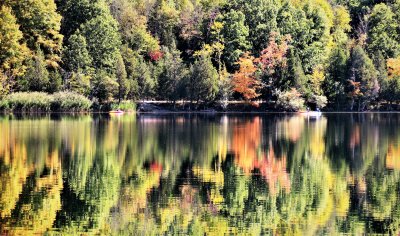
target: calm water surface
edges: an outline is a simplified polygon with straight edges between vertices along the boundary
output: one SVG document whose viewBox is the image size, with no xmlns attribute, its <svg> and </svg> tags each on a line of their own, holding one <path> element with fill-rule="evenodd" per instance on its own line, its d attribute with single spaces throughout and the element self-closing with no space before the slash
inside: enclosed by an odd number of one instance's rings
<svg viewBox="0 0 400 236">
<path fill-rule="evenodd" d="M 0 116 L 0 234 L 9 235 L 53 234 L 86 235 L 94 234 L 109 235 L 164 235 L 176 234 L 189 235 L 258 234 L 288 235 L 352 234 L 375 233 L 398 234 L 400 225 L 400 114 L 327 114 L 317 119 L 298 115 L 271 114 L 258 116 L 212 115 L 129 115 L 114 117 L 93 115 L 24 117 L 7 115 Z"/>
</svg>

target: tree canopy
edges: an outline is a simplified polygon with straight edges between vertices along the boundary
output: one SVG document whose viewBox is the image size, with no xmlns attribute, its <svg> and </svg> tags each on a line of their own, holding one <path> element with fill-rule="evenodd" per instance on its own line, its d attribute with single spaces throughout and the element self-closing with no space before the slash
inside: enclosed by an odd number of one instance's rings
<svg viewBox="0 0 400 236">
<path fill-rule="evenodd" d="M 111 93 L 109 100 L 120 100 L 121 90 L 130 99 L 191 100 L 195 99 L 207 103 L 220 100 L 239 99 L 250 100 L 236 92 L 231 80 L 240 72 L 240 61 L 246 55 L 254 57 L 255 79 L 261 82 L 258 92 L 261 99 L 274 102 L 282 94 L 296 89 L 307 106 L 315 103 L 316 96 L 327 101 L 329 109 L 370 109 L 373 102 L 389 99 L 391 93 L 384 89 L 400 54 L 400 2 L 395 1 L 289 0 L 224 0 L 214 1 L 204 0 L 194 1 L 168 0 L 54 0 L 20 1 L 6 0 L 1 3 L 0 23 L 0 65 L 3 93 L 16 92 L 27 88 L 22 85 L 34 68 L 34 61 L 41 56 L 36 54 L 42 52 L 47 72 L 43 74 L 51 89 L 41 88 L 42 91 L 70 90 L 71 84 L 82 85 L 77 91 L 96 99 L 95 85 L 103 79 L 119 83 L 119 92 Z M 363 104 L 355 107 L 353 97 L 348 93 L 357 86 L 360 81 Z M 125 82 L 121 84 L 122 67 L 126 70 Z M 207 59 L 199 56 L 199 51 L 208 54 Z M 110 85 L 109 91 L 115 88 L 105 81 L 104 85 Z M 192 95 L 193 91 L 204 95 Z"/>
</svg>

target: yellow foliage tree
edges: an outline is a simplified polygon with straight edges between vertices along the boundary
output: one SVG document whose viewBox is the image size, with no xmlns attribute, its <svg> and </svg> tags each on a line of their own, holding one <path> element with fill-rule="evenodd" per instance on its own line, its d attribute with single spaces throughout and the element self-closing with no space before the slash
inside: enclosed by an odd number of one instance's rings
<svg viewBox="0 0 400 236">
<path fill-rule="evenodd" d="M 400 57 L 396 58 L 391 58 L 387 60 L 387 64 L 388 74 L 389 78 L 392 78 L 400 76 Z"/>
<path fill-rule="evenodd" d="M 322 66 L 317 66 L 314 70 L 310 78 L 311 85 L 312 87 L 312 91 L 317 95 L 322 95 L 323 91 L 322 92 L 321 86 L 323 82 L 325 79 L 325 74 L 322 68 Z"/>
<path fill-rule="evenodd" d="M 2 71 L 4 76 L 12 76 L 21 75 L 25 70 L 25 66 L 21 65 L 28 51 L 25 45 L 20 43 L 23 37 L 23 33 L 19 30 L 19 26 L 15 17 L 12 13 L 11 8 L 4 6 L 0 7 L 0 72 Z"/>
</svg>

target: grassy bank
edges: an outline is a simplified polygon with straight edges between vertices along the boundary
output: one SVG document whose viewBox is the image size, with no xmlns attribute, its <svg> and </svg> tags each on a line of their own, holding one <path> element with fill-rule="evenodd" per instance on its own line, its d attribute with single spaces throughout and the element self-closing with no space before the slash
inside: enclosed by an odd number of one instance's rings
<svg viewBox="0 0 400 236">
<path fill-rule="evenodd" d="M 88 111 L 91 109 L 92 103 L 89 99 L 84 96 L 71 92 L 60 92 L 52 94 L 49 94 L 41 92 L 19 92 L 10 94 L 3 98 L 0 102 L 0 111 L 27 112 L 79 112 Z"/>
<path fill-rule="evenodd" d="M 111 104 L 111 110 L 120 110 L 126 112 L 132 112 L 136 111 L 136 103 L 129 101 L 122 101 L 119 103 L 115 103 Z"/>
<path fill-rule="evenodd" d="M 136 107 L 135 103 L 128 101 L 123 101 L 119 103 L 112 103 L 100 104 L 92 102 L 90 99 L 82 95 L 72 92 L 60 92 L 51 94 L 40 92 L 20 92 L 16 93 L 13 93 L 6 96 L 0 100 L 0 111 L 7 112 L 78 112 L 101 111 L 108 112 L 106 111 L 112 110 L 135 111 Z"/>
</svg>

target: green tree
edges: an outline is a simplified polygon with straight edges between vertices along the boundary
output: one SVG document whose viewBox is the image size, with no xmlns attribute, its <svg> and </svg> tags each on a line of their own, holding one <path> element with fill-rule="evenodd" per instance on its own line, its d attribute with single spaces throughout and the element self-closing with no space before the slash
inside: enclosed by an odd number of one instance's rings
<svg viewBox="0 0 400 236">
<path fill-rule="evenodd" d="M 86 38 L 87 46 L 89 53 L 93 60 L 93 67 L 97 69 L 102 69 L 106 70 L 111 73 L 115 73 L 117 59 L 120 52 L 119 49 L 121 45 L 121 41 L 120 36 L 118 30 L 118 22 L 113 18 L 109 12 L 106 12 L 90 20 L 81 26 L 81 31 L 82 35 Z"/>
<path fill-rule="evenodd" d="M 251 51 L 253 55 L 258 56 L 261 51 L 266 48 L 269 41 L 268 35 L 269 36 L 271 32 L 278 32 L 277 15 L 279 10 L 281 6 L 281 1 L 275 0 L 232 0 L 227 3 L 229 9 L 236 11 L 240 10 L 245 16 L 245 25 L 250 29 L 248 39 L 252 46 Z"/>
<path fill-rule="evenodd" d="M 349 38 L 348 34 L 351 30 L 350 22 L 351 20 L 349 12 L 345 7 L 339 5 L 334 8 L 334 13 L 332 33 L 332 47 L 328 55 L 327 64 L 325 69 L 326 73 L 325 76 L 326 78 L 322 85 L 322 88 L 330 103 L 338 109 L 340 105 L 345 102 L 345 87 L 347 83 L 348 75 L 348 65 L 350 56 L 349 43 Z"/>
<path fill-rule="evenodd" d="M 161 74 L 158 80 L 158 95 L 171 101 L 175 102 L 178 98 L 182 96 L 182 90 L 181 92 L 182 83 L 187 75 L 188 71 L 182 60 L 180 56 L 180 51 L 173 49 L 163 48 L 164 55 L 162 61 L 163 65 L 163 69 Z"/>
<path fill-rule="evenodd" d="M 223 15 L 223 28 L 221 32 L 223 36 L 224 40 L 224 47 L 223 58 L 226 65 L 229 70 L 237 69 L 236 63 L 239 59 L 241 55 L 245 52 L 250 49 L 250 45 L 246 38 L 249 36 L 249 28 L 245 24 L 245 15 L 241 12 L 232 10 L 227 13 Z"/>
<path fill-rule="evenodd" d="M 81 35 L 79 30 L 72 35 L 68 39 L 66 47 L 63 53 L 64 68 L 67 72 L 65 76 L 66 82 L 65 87 L 70 90 L 76 92 L 80 94 L 88 95 L 90 86 L 90 79 L 93 75 L 94 71 L 92 67 L 92 58 L 89 53 L 85 37 Z"/>
<path fill-rule="evenodd" d="M 132 76 L 133 80 L 137 82 L 139 90 L 139 98 L 144 99 L 148 98 L 146 99 L 152 98 L 154 97 L 156 92 L 157 84 L 156 76 L 154 76 L 154 74 L 155 66 L 146 62 L 143 58 L 138 58 L 138 59 L 134 65 L 135 71 L 135 72 Z"/>
<path fill-rule="evenodd" d="M 50 93 L 54 93 L 60 91 L 62 86 L 62 76 L 59 70 L 50 70 L 49 73 L 49 83 L 47 87 L 46 91 Z"/>
<path fill-rule="evenodd" d="M 92 65 L 92 59 L 87 48 L 87 43 L 85 37 L 80 34 L 79 29 L 75 34 L 71 35 L 67 42 L 63 55 L 64 68 L 72 72 L 76 72 L 80 70 L 83 72 L 89 73 L 90 69 Z"/>
<path fill-rule="evenodd" d="M 139 55 L 137 51 L 134 51 L 126 45 L 122 45 L 121 52 L 123 58 L 127 74 L 128 82 L 130 89 L 128 93 L 128 99 L 143 99 L 153 97 L 156 89 L 156 82 L 153 76 L 152 71 L 152 67 L 149 63 L 144 60 L 143 56 Z"/>
<path fill-rule="evenodd" d="M 90 95 L 90 83 L 91 77 L 90 75 L 86 75 L 82 72 L 79 70 L 75 72 L 72 72 L 68 78 L 65 86 L 67 89 L 77 93 L 82 94 L 87 96 Z"/>
<path fill-rule="evenodd" d="M 118 90 L 117 97 L 119 102 L 121 102 L 121 100 L 124 100 L 129 92 L 129 83 L 127 79 L 127 74 L 122 56 L 119 56 L 116 67 L 116 74 L 118 86 Z"/>
<path fill-rule="evenodd" d="M 350 52 L 347 48 L 335 47 L 332 51 L 330 56 L 328 60 L 328 64 L 326 78 L 322 86 L 325 94 L 330 102 L 337 105 L 336 108 L 342 103 L 345 97 L 345 87 L 347 84 L 348 75 L 349 67 Z"/>
<path fill-rule="evenodd" d="M 385 58 L 392 58 L 397 56 L 400 52 L 399 35 L 398 33 L 399 23 L 396 19 L 394 14 L 390 7 L 383 3 L 375 5 L 369 18 L 368 44 L 368 49 L 371 55 L 375 53 L 380 50 Z"/>
<path fill-rule="evenodd" d="M 189 74 L 188 79 L 186 85 L 187 89 L 188 97 L 191 101 L 202 102 L 209 102 L 214 100 L 218 92 L 218 78 L 219 78 L 217 70 L 213 66 L 210 55 L 207 53 L 201 53 L 196 60 L 193 65 L 191 65 Z"/>
<path fill-rule="evenodd" d="M 395 13 L 395 18 L 397 21 L 398 23 L 400 20 L 400 2 L 399 0 L 395 0 L 393 6 L 392 4 L 393 8 L 393 12 Z M 398 29 L 398 33 L 400 36 L 400 29 Z"/>
<path fill-rule="evenodd" d="M 351 20 L 350 15 L 348 11 L 344 6 L 338 5 L 332 10 L 334 10 L 334 14 L 332 32 L 333 30 L 332 36 L 332 40 L 334 44 L 334 47 L 337 46 L 341 47 L 345 45 L 348 41 L 349 37 L 348 34 L 351 30 L 351 26 L 350 24 Z"/>
<path fill-rule="evenodd" d="M 54 0 L 38 0 L 34 1 L 30 0 L 5 0 L 5 5 L 11 7 L 17 19 L 17 21 L 23 34 L 23 39 L 32 51 L 42 50 L 45 58 L 52 67 L 57 67 L 60 60 L 60 54 L 62 46 L 63 35 L 60 34 L 61 20 L 62 17 L 56 11 L 56 5 Z"/>
<path fill-rule="evenodd" d="M 92 19 L 98 16 L 107 12 L 107 7 L 104 0 L 62 0 L 58 2 L 58 7 L 63 17 L 61 28 L 61 32 L 65 37 L 67 39 L 83 24 Z"/>
<path fill-rule="evenodd" d="M 112 77 L 107 71 L 103 70 L 97 70 L 92 80 L 91 85 L 91 92 L 92 96 L 97 98 L 101 103 L 110 101 L 113 99 L 113 95 L 118 91 L 118 84 L 115 78 Z"/>
<path fill-rule="evenodd" d="M 287 70 L 284 70 L 283 74 L 281 79 L 274 81 L 274 87 L 281 91 L 285 91 L 289 90 L 293 88 L 297 89 L 298 92 L 304 94 L 309 92 L 307 88 L 308 79 L 303 69 L 302 61 L 294 48 L 289 48 L 287 56 Z"/>
<path fill-rule="evenodd" d="M 111 11 L 115 19 L 118 21 L 122 40 L 134 50 L 143 55 L 155 51 L 159 50 L 158 42 L 148 31 L 147 16 L 141 13 L 141 8 L 137 6 L 134 2 L 123 0 L 112 0 Z"/>
<path fill-rule="evenodd" d="M 371 60 L 372 58 L 375 67 L 378 73 L 378 83 L 381 84 L 382 82 L 382 81 L 386 80 L 388 76 L 387 61 L 384 57 L 382 52 L 381 51 L 377 51 L 372 57 Z"/>
<path fill-rule="evenodd" d="M 19 81 L 18 81 L 20 89 L 24 91 L 46 91 L 48 88 L 50 80 L 49 79 L 49 72 L 47 69 L 47 65 L 42 51 L 38 50 L 31 60 L 28 62 L 27 71 L 23 78 Z"/>
<path fill-rule="evenodd" d="M 172 46 L 176 43 L 175 36 L 177 32 L 177 27 L 179 23 L 179 12 L 175 7 L 173 1 L 161 0 L 156 0 L 153 6 L 149 15 L 148 21 L 150 31 L 159 39 L 162 45 L 168 46 Z"/>
<path fill-rule="evenodd" d="M 352 101 L 351 104 L 351 110 L 353 107 L 355 100 L 358 100 L 358 110 L 360 111 L 364 110 L 368 103 L 377 97 L 379 90 L 378 77 L 378 73 L 374 66 L 373 62 L 368 56 L 364 50 L 359 44 L 352 51 L 350 61 L 351 59 L 350 74 L 350 81 L 353 85 L 358 82 L 359 86 L 351 89 L 353 91 L 359 89 L 360 93 L 357 93 L 357 97 L 351 96 Z"/>
<path fill-rule="evenodd" d="M 394 77 L 392 78 L 387 78 L 381 82 L 381 86 L 380 97 L 381 98 L 387 101 L 391 104 L 392 103 L 400 100 L 400 77 Z"/>
<path fill-rule="evenodd" d="M 289 1 L 287 1 L 279 11 L 277 19 L 279 30 L 282 35 L 291 35 L 292 39 L 292 45 L 302 63 L 305 74 L 311 74 L 315 66 L 324 63 L 328 49 L 326 46 L 330 39 L 330 22 L 326 11 L 321 7 L 316 4 L 312 4 L 307 2 L 301 7 L 299 7 Z"/>
<path fill-rule="evenodd" d="M 391 103 L 400 100 L 400 65 L 399 63 L 400 59 L 396 59 L 392 58 L 387 60 L 387 61 L 383 59 L 383 56 L 380 52 L 377 57 L 374 61 L 377 66 L 379 73 L 379 80 L 381 87 L 380 94 L 380 98 L 385 100 Z"/>
</svg>

